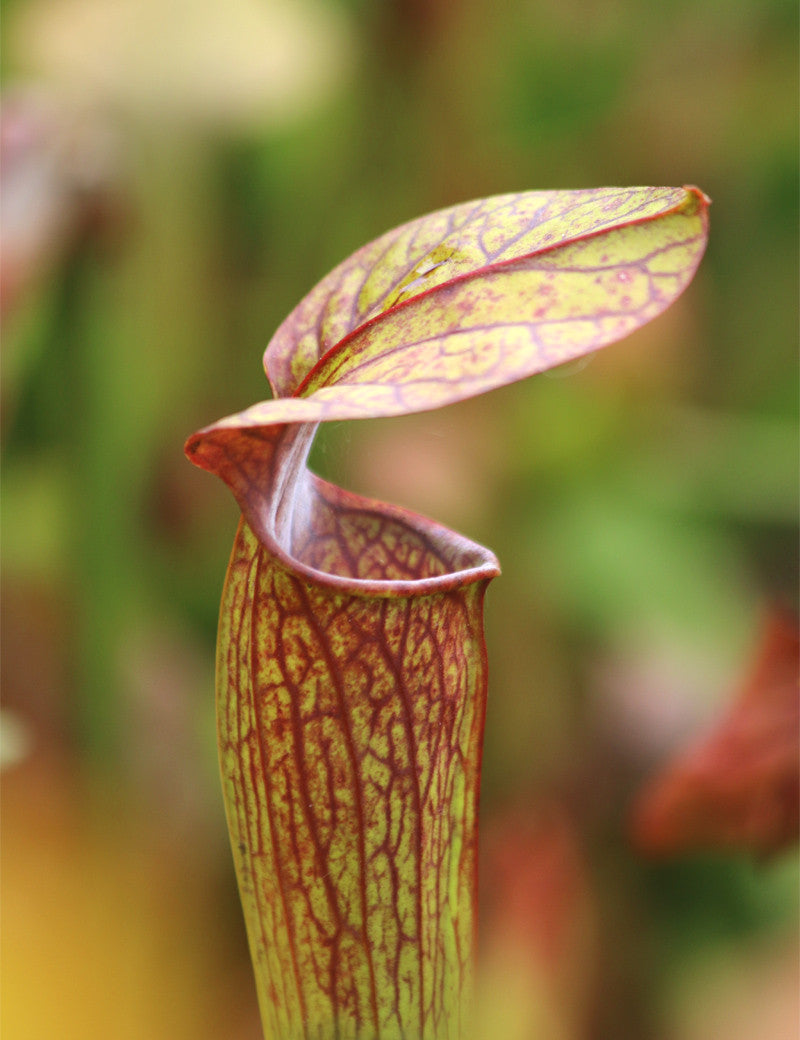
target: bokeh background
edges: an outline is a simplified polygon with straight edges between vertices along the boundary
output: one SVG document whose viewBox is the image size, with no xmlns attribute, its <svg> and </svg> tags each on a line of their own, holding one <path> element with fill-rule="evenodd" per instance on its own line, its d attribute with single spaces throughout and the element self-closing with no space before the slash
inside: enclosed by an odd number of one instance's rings
<svg viewBox="0 0 800 1040">
<path fill-rule="evenodd" d="M 486 600 L 491 679 L 483 789 L 482 984 L 476 1035 L 487 1040 L 789 1040 L 797 1035 L 797 854 L 691 853 L 654 861 L 630 845 L 628 807 L 648 776 L 717 717 L 742 681 L 772 602 L 797 603 L 797 6 L 794 0 L 535 0 L 5 0 L 2 11 L 2 525 L 3 667 L 2 1034 L 5 1039 L 255 1040 L 260 1034 L 218 786 L 213 728 L 213 657 L 218 599 L 237 516 L 231 496 L 181 455 L 187 433 L 267 395 L 260 358 L 272 330 L 322 274 L 365 241 L 422 212 L 474 197 L 529 188 L 698 183 L 713 199 L 709 252 L 690 291 L 659 321 L 590 361 L 426 416 L 332 425 L 315 446 L 314 468 L 343 485 L 416 508 L 494 547 L 505 569 Z"/>
</svg>

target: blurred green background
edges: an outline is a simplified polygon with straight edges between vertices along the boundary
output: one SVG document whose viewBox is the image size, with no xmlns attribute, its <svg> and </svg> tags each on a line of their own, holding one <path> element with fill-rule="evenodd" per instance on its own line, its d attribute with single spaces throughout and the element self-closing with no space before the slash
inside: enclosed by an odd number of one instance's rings
<svg viewBox="0 0 800 1040">
<path fill-rule="evenodd" d="M 762 862 L 722 854 L 651 864 L 629 847 L 625 819 L 632 796 L 662 760 L 715 717 L 740 683 L 771 601 L 797 602 L 797 6 L 794 0 L 645 0 L 493 2 L 489 0 L 6 0 L 3 6 L 2 235 L 3 956 L 3 1037 L 255 1040 L 260 1035 L 218 787 L 213 729 L 213 657 L 218 599 L 238 513 L 229 493 L 182 458 L 187 433 L 268 395 L 260 358 L 274 327 L 330 267 L 385 229 L 437 207 L 505 191 L 621 184 L 697 184 L 712 197 L 710 248 L 691 289 L 662 319 L 590 361 L 429 415 L 330 426 L 315 445 L 314 468 L 343 485 L 416 508 L 493 547 L 505 569 L 486 599 L 491 678 L 484 770 L 484 969 L 478 1036 L 516 1040 L 788 1040 L 797 1024 L 797 853 Z M 507 873 L 526 895 L 530 921 L 506 932 L 497 903 Z M 505 854 L 509 820 L 523 820 L 529 843 Z"/>
</svg>

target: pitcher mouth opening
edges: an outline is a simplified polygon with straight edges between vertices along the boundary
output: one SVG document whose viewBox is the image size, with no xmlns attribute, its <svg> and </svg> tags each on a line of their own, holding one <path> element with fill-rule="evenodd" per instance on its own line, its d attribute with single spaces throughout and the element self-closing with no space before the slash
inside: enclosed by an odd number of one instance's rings
<svg viewBox="0 0 800 1040">
<path fill-rule="evenodd" d="M 197 433 L 186 445 L 193 462 L 219 475 L 233 491 L 245 521 L 261 546 L 286 570 L 315 584 L 343 594 L 374 597 L 425 596 L 488 580 L 500 573 L 498 561 L 490 550 L 432 520 L 410 511 L 343 490 L 310 472 L 306 464 L 318 423 L 236 428 L 219 424 Z"/>
<path fill-rule="evenodd" d="M 258 539 L 287 569 L 320 585 L 349 594 L 375 597 L 420 596 L 443 592 L 481 581 L 487 581 L 501 573 L 498 561 L 490 550 L 437 522 L 406 509 L 370 499 L 342 489 L 304 469 L 302 479 L 307 487 L 303 511 L 295 514 L 290 536 L 279 541 L 270 537 Z M 372 537 L 372 545 L 350 558 L 330 549 L 331 543 L 326 533 L 331 524 L 348 528 L 349 535 Z"/>
<path fill-rule="evenodd" d="M 260 518 L 245 511 L 244 515 L 260 542 L 286 569 L 321 586 L 350 595 L 377 597 L 424 596 L 491 579 L 500 572 L 498 561 L 490 550 L 430 519 L 409 510 L 346 491 L 310 472 L 306 463 L 317 425 L 289 429 L 275 455 L 274 496 Z"/>
</svg>

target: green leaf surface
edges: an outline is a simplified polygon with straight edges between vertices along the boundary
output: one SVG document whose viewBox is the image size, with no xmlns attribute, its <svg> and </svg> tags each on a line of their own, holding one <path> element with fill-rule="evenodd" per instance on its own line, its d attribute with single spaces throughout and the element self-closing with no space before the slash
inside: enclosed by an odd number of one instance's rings
<svg viewBox="0 0 800 1040">
<path fill-rule="evenodd" d="M 708 199 L 697 189 L 634 188 L 565 192 L 537 192 L 498 197 L 432 214 L 387 234 L 353 255 L 318 285 L 280 327 L 265 354 L 265 365 L 278 397 L 214 424 L 219 428 L 409 414 L 456 402 L 569 361 L 624 337 L 657 316 L 677 298 L 690 281 L 706 247 Z"/>
<path fill-rule="evenodd" d="M 496 265 L 551 249 L 610 228 L 658 218 L 686 204 L 686 189 L 641 187 L 532 192 L 500 195 L 459 205 L 426 215 L 392 230 L 357 251 L 321 281 L 279 327 L 265 353 L 264 364 L 276 397 L 292 395 L 320 358 L 358 328 L 398 304 L 465 275 L 471 275 Z"/>
</svg>

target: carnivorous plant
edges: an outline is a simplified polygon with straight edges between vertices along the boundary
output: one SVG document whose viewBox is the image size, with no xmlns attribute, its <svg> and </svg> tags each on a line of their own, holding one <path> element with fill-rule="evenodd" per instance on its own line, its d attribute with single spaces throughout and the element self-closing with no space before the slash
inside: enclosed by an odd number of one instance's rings
<svg viewBox="0 0 800 1040">
<path fill-rule="evenodd" d="M 487 674 L 482 614 L 485 588 L 500 569 L 492 552 L 412 512 L 351 494 L 311 474 L 305 463 L 318 422 L 400 415 L 447 405 L 550 368 L 622 338 L 661 313 L 688 286 L 706 246 L 708 199 L 696 188 L 612 188 L 501 195 L 432 213 L 389 232 L 356 252 L 320 282 L 278 328 L 263 357 L 274 398 L 199 430 L 186 443 L 188 457 L 227 482 L 242 511 L 228 571 L 219 624 L 217 671 L 218 739 L 225 803 L 265 1033 L 276 1040 L 456 1040 L 468 1034 L 475 930 L 477 816 Z"/>
</svg>

